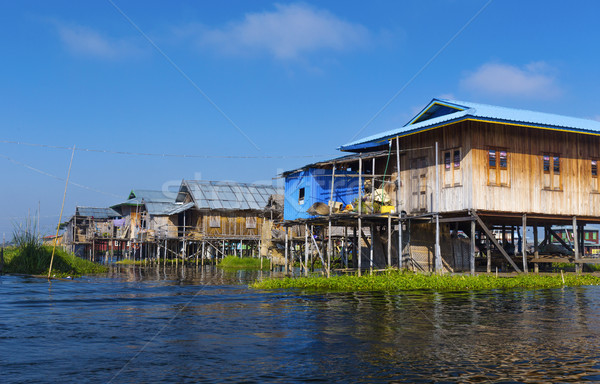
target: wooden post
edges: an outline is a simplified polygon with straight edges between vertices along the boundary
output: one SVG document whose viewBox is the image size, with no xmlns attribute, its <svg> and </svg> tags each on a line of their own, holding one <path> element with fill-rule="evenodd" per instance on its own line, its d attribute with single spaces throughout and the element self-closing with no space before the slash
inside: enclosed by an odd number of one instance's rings
<svg viewBox="0 0 600 384">
<path fill-rule="evenodd" d="M 372 166 L 371 173 L 372 171 L 371 184 L 371 213 L 374 214 L 375 212 L 374 204 L 375 188 L 375 167 L 376 163 L 375 158 L 374 156 L 372 159 Z"/>
<path fill-rule="evenodd" d="M 327 276 L 330 277 L 331 261 L 331 256 L 333 248 L 331 235 L 332 229 L 332 225 L 331 218 L 333 207 L 333 198 L 335 178 L 335 172 L 336 168 L 335 163 L 332 168 L 331 186 L 330 191 L 329 207 L 328 228 L 328 233 L 327 256 Z"/>
<path fill-rule="evenodd" d="M 392 231 L 392 220 L 391 213 L 388 213 L 388 217 L 387 230 L 388 228 L 387 235 L 387 262 L 388 268 L 391 268 L 392 264 L 391 257 L 392 245 L 391 243 L 392 239 L 391 235 Z"/>
<path fill-rule="evenodd" d="M 491 273 L 491 242 L 488 235 L 486 242 L 486 246 L 487 250 L 486 255 L 487 253 L 487 270 L 486 268 L 487 273 Z"/>
<path fill-rule="evenodd" d="M 348 267 L 348 254 L 347 250 L 348 244 L 348 227 L 346 226 L 344 226 L 344 238 L 343 245 L 342 243 L 343 249 L 344 265 L 347 270 Z"/>
<path fill-rule="evenodd" d="M 575 262 L 576 260 L 575 267 L 575 272 L 578 274 L 582 273 L 581 272 L 581 266 L 582 265 L 577 262 L 578 261 L 580 257 L 580 253 L 579 240 L 577 228 L 577 221 L 576 216 L 573 216 L 572 223 L 572 228 L 574 244 L 573 248 L 574 252 Z"/>
<path fill-rule="evenodd" d="M 533 228 L 534 234 L 533 232 L 534 238 L 534 258 L 538 260 L 539 254 L 538 235 L 538 229 L 537 225 L 534 225 Z M 537 263 L 534 263 L 534 273 L 539 273 L 539 263 L 535 262 Z"/>
<path fill-rule="evenodd" d="M 353 261 L 352 266 L 355 267 L 357 266 L 357 261 L 358 251 L 357 249 L 359 241 L 358 239 L 357 232 L 357 227 L 355 226 L 353 226 L 353 249 L 352 253 Z"/>
<path fill-rule="evenodd" d="M 476 224 L 475 220 L 471 220 L 471 224 L 470 245 L 470 271 L 471 275 L 475 275 L 475 238 Z"/>
<path fill-rule="evenodd" d="M 206 249 L 205 244 L 206 246 L 206 242 L 204 239 L 202 242 L 202 243 L 201 264 L 203 268 L 204 264 L 204 261 L 206 257 Z"/>
<path fill-rule="evenodd" d="M 374 252 L 375 228 L 374 224 L 370 224 L 370 234 L 371 238 L 370 245 L 370 256 L 369 254 L 370 260 L 369 266 L 371 275 L 373 272 L 373 260 Z"/>
<path fill-rule="evenodd" d="M 435 147 L 435 202 L 436 206 L 435 213 L 435 222 L 436 226 L 435 239 L 435 267 L 436 273 L 443 273 L 440 244 L 440 238 L 439 215 L 440 207 L 439 174 L 439 156 L 438 143 L 436 140 Z"/>
<path fill-rule="evenodd" d="M 289 238 L 288 240 L 289 234 L 288 236 L 289 229 L 287 226 L 285 229 L 285 257 L 284 266 L 286 274 L 288 273 L 288 268 L 289 246 Z"/>
<path fill-rule="evenodd" d="M 400 163 L 399 136 L 396 139 L 396 154 L 397 178 L 396 182 L 397 186 L 396 197 L 396 212 L 398 215 L 399 236 L 398 259 L 399 261 L 398 266 L 398 270 L 402 269 L 402 253 L 403 249 L 402 244 L 402 228 L 400 204 L 401 194 L 400 189 L 401 185 L 400 170 Z"/>
<path fill-rule="evenodd" d="M 308 224 L 305 223 L 305 256 L 304 271 L 304 275 L 307 276 L 308 276 L 308 267 L 309 251 L 308 232 L 309 232 L 308 228 Z"/>
<path fill-rule="evenodd" d="M 522 231 L 521 248 L 523 263 L 523 270 L 525 274 L 528 274 L 527 255 L 527 251 L 526 253 L 527 248 L 526 231 L 527 223 L 526 214 L 523 214 L 522 219 Z"/>
<path fill-rule="evenodd" d="M 361 219 L 362 213 L 362 158 L 359 158 L 359 174 L 358 178 L 359 182 L 358 189 L 359 196 L 358 219 L 358 232 L 357 243 L 358 253 L 357 262 L 358 276 L 361 276 L 362 271 L 361 270 L 362 249 L 361 245 L 362 229 L 362 217 Z"/>
</svg>

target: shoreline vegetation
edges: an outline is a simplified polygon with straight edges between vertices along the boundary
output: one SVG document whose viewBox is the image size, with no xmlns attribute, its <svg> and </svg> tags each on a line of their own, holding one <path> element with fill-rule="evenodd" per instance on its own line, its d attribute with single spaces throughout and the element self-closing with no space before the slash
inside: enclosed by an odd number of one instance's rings
<svg viewBox="0 0 600 384">
<path fill-rule="evenodd" d="M 16 228 L 14 232 L 14 238 L 15 246 L 3 248 L 3 264 L 2 272 L 9 274 L 42 275 L 47 278 L 51 260 L 53 247 L 43 245 L 40 239 L 36 234 L 35 227 L 32 227 L 28 221 L 26 228 Z M 84 275 L 105 273 L 109 269 L 102 265 L 80 258 L 57 247 L 55 251 L 52 272 L 52 277 L 60 278 L 67 277 L 79 277 Z"/>
<path fill-rule="evenodd" d="M 31 247 L 24 248 L 14 247 L 8 247 L 4 249 L 4 265 L 3 272 L 9 274 L 22 274 L 47 277 L 52 253 L 52 247 L 48 246 L 39 246 L 34 249 Z M 104 266 L 78 257 L 59 248 L 56 248 L 53 262 L 52 277 L 62 278 L 67 277 L 80 277 L 84 275 L 99 274 L 107 272 L 108 268 Z"/>
<path fill-rule="evenodd" d="M 358 291 L 375 291 L 388 292 L 411 291 L 455 292 L 486 290 L 537 289 L 558 288 L 566 286 L 600 285 L 600 277 L 591 275 L 560 274 L 554 275 L 538 275 L 534 274 L 496 277 L 492 275 L 447 275 L 425 274 L 409 272 L 400 272 L 396 270 L 388 270 L 380 274 L 358 276 L 354 275 L 347 275 L 333 276 L 329 278 L 317 276 L 276 279 L 270 278 L 250 284 L 250 288 L 267 290 L 284 289 L 297 289 L 319 291 L 353 292 Z"/>
</svg>

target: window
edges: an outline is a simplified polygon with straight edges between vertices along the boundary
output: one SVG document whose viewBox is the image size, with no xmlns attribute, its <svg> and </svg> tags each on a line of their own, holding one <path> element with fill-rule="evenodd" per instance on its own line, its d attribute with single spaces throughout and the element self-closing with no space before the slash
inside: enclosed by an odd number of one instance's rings
<svg viewBox="0 0 600 384">
<path fill-rule="evenodd" d="M 246 229 L 256 229 L 257 227 L 257 218 L 255 217 L 246 217 Z"/>
<path fill-rule="evenodd" d="M 461 152 L 460 148 L 456 149 L 447 150 L 443 152 L 444 170 L 444 186 L 447 187 L 457 186 L 461 185 L 462 181 L 461 164 Z"/>
<path fill-rule="evenodd" d="M 488 185 L 501 186 L 509 186 L 508 167 L 508 153 L 506 150 L 497 148 L 489 148 L 487 156 L 488 170 Z"/>
<path fill-rule="evenodd" d="M 591 161 L 591 188 L 592 192 L 598 192 L 598 169 L 597 164 L 598 160 L 594 159 L 592 160 Z"/>
<path fill-rule="evenodd" d="M 542 157 L 543 181 L 543 188 L 549 190 L 561 190 L 561 166 L 560 155 L 554 154 L 543 154 Z"/>
<path fill-rule="evenodd" d="M 221 217 L 219 216 L 209 216 L 209 227 L 212 228 L 220 228 L 221 226 Z"/>
<path fill-rule="evenodd" d="M 299 195 L 298 204 L 300 205 L 304 204 L 305 196 L 305 188 L 300 188 L 299 191 Z"/>
</svg>

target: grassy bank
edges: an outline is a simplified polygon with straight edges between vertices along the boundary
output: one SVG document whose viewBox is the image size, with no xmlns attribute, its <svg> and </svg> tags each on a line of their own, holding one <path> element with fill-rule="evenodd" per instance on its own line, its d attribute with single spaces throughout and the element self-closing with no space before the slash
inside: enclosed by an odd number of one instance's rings
<svg viewBox="0 0 600 384">
<path fill-rule="evenodd" d="M 261 263 L 259 258 L 253 258 L 249 257 L 239 258 L 235 256 L 227 256 L 220 261 L 219 260 L 218 266 L 222 268 L 239 269 L 261 269 Z M 262 269 L 269 269 L 269 260 L 265 258 L 262 264 Z"/>
<path fill-rule="evenodd" d="M 5 263 L 4 268 L 4 273 L 13 273 L 35 275 L 47 275 L 50 263 L 52 252 L 52 247 L 46 246 L 41 246 L 37 247 L 26 247 L 18 248 L 16 247 L 6 248 L 4 254 Z M 54 257 L 52 275 L 55 277 L 64 277 L 68 276 L 75 277 L 85 275 L 102 273 L 107 271 L 107 267 L 80 258 L 57 247 Z"/>
<path fill-rule="evenodd" d="M 330 278 L 320 277 L 309 277 L 274 279 L 268 279 L 253 283 L 250 287 L 258 289 L 283 289 L 296 288 L 308 290 L 343 291 L 382 291 L 387 292 L 398 291 L 427 290 L 441 292 L 446 291 L 463 291 L 501 289 L 528 289 L 553 288 L 565 286 L 600 285 L 600 277 L 588 275 L 518 275 L 511 277 L 499 277 L 484 275 L 473 276 L 453 275 L 429 275 L 406 272 L 390 271 L 383 274 L 358 276 L 351 275 L 335 276 Z"/>
</svg>

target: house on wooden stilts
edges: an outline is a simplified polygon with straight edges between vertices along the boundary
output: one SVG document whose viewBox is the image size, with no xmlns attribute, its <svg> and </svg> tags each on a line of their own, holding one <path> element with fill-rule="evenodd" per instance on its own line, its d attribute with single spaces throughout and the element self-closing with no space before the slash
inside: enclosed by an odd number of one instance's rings
<svg viewBox="0 0 600 384">
<path fill-rule="evenodd" d="M 77 206 L 74 214 L 68 221 L 63 234 L 62 239 L 63 246 L 70 252 L 82 258 L 87 258 L 91 260 L 95 260 L 100 256 L 104 257 L 108 253 L 111 255 L 119 255 L 122 250 L 122 245 L 120 242 L 121 224 L 121 214 L 111 208 L 89 207 L 83 207 Z"/>
<path fill-rule="evenodd" d="M 488 271 L 495 270 L 525 272 L 555 261 L 566 261 L 580 265 L 599 261 L 585 253 L 584 242 L 585 226 L 600 223 L 600 193 L 598 179 L 598 161 L 600 157 L 600 122 L 546 113 L 434 98 L 425 108 L 403 127 L 342 145 L 339 149 L 353 154 L 302 168 L 316 183 L 330 177 L 331 194 L 307 198 L 307 188 L 294 183 L 293 178 L 299 177 L 299 170 L 286 172 L 285 213 L 287 227 L 305 228 L 305 244 L 295 247 L 297 252 L 334 255 L 335 249 L 330 244 L 334 233 L 326 231 L 336 226 L 352 234 L 343 238 L 350 264 L 359 269 L 395 266 L 425 271 Z M 341 179 L 351 177 L 358 182 L 343 183 L 344 190 L 351 184 L 352 194 L 345 190 L 342 195 L 352 198 L 352 203 L 336 197 L 337 173 Z M 556 228 L 570 226 L 572 241 L 567 242 L 556 232 Z M 310 231 L 310 226 L 321 228 L 321 236 Z M 561 247 L 549 246 L 558 242 Z"/>
<path fill-rule="evenodd" d="M 191 209 L 194 204 L 184 204 L 175 202 L 176 193 L 154 190 L 141 190 L 135 189 L 130 192 L 127 200 L 112 207 L 121 213 L 124 220 L 120 238 L 127 242 L 128 257 L 136 259 L 152 257 L 169 258 L 185 257 L 185 240 L 183 236 L 185 228 L 185 211 Z"/>
<path fill-rule="evenodd" d="M 273 222 L 281 220 L 282 210 L 278 209 L 278 195 L 282 195 L 283 191 L 272 186 L 220 181 L 183 180 L 175 202 L 186 205 L 191 204 L 192 208 L 185 212 L 184 236 L 189 247 L 193 248 L 191 252 L 202 260 L 221 258 L 227 255 L 246 256 L 269 256 L 269 246 L 272 241 Z"/>
</svg>

